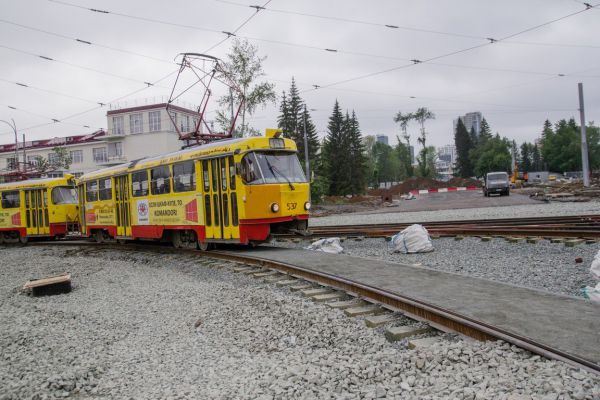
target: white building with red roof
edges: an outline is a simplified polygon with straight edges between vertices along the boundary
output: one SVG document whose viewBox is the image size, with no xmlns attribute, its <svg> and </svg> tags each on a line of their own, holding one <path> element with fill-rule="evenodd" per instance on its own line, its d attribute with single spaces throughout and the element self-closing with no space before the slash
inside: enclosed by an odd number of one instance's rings
<svg viewBox="0 0 600 400">
<path fill-rule="evenodd" d="M 166 103 L 162 103 L 126 108 L 112 109 L 107 112 L 107 130 L 99 130 L 90 134 L 29 141 L 24 144 L 20 142 L 17 147 L 18 159 L 15 163 L 15 143 L 0 144 L 0 176 L 14 175 L 17 171 L 17 164 L 21 171 L 26 166 L 34 165 L 39 157 L 52 162 L 57 153 L 52 150 L 56 147 L 65 148 L 72 160 L 69 170 L 49 170 L 44 175 L 51 177 L 61 176 L 66 172 L 78 176 L 105 167 L 179 150 L 185 143 L 180 140 L 172 121 L 176 123 L 181 132 L 193 131 L 198 121 L 197 111 L 173 105 L 169 107 L 170 118 L 166 110 Z"/>
</svg>

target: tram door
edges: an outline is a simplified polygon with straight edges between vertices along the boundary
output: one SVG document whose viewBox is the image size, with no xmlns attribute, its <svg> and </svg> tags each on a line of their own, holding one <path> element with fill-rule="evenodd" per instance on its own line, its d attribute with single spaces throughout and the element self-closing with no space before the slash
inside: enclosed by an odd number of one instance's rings
<svg viewBox="0 0 600 400">
<path fill-rule="evenodd" d="M 116 214 L 117 236 L 131 236 L 130 204 L 129 187 L 129 179 L 128 175 L 122 175 L 114 178 L 116 209 Z"/>
<path fill-rule="evenodd" d="M 26 230 L 28 235 L 46 235 L 50 233 L 49 228 L 49 221 L 47 189 L 34 189 L 25 191 L 26 225 Z"/>
<path fill-rule="evenodd" d="M 203 199 L 205 216 L 206 236 L 209 239 L 222 239 L 226 240 L 239 238 L 239 226 L 237 204 L 237 197 L 235 179 L 235 167 L 232 156 L 202 160 L 203 194 Z"/>
</svg>

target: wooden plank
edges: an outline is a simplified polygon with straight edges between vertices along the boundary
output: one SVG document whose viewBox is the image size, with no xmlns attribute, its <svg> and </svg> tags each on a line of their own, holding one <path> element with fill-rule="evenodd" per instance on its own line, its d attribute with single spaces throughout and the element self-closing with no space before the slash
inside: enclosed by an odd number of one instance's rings
<svg viewBox="0 0 600 400">
<path fill-rule="evenodd" d="M 67 283 L 71 281 L 71 277 L 69 273 L 59 275 L 40 279 L 30 280 L 25 283 L 23 287 L 24 290 L 31 289 L 37 287 L 46 286 L 61 283 Z"/>
</svg>

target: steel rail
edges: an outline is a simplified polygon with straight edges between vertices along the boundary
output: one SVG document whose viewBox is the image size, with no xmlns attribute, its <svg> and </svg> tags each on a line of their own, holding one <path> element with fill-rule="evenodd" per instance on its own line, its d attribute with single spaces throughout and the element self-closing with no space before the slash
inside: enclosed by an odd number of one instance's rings
<svg viewBox="0 0 600 400">
<path fill-rule="evenodd" d="M 102 249 L 127 249 L 176 254 L 182 253 L 200 257 L 230 261 L 276 270 L 297 278 L 301 278 L 312 282 L 342 290 L 383 306 L 392 310 L 398 310 L 410 317 L 428 322 L 432 326 L 443 331 L 456 332 L 480 340 L 502 340 L 541 356 L 565 362 L 576 367 L 600 374 L 600 365 L 591 361 L 539 342 L 534 339 L 520 335 L 460 313 L 420 299 L 400 294 L 335 275 L 287 263 L 254 256 L 238 252 L 217 250 L 207 252 L 191 249 L 178 249 L 154 244 L 136 243 L 120 244 L 112 243 L 74 242 L 52 242 L 52 246 L 58 244 L 70 246 L 75 245 L 93 246 Z M 47 245 L 49 242 L 35 242 L 30 245 Z"/>
</svg>

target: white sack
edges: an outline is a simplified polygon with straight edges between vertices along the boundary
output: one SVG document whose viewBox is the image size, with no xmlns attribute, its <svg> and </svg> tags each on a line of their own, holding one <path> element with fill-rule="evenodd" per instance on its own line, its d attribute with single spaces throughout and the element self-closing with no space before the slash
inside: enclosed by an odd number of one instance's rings
<svg viewBox="0 0 600 400">
<path fill-rule="evenodd" d="M 336 237 L 331 238 L 327 238 L 316 241 L 307 247 L 304 248 L 308 250 L 320 251 L 328 253 L 339 254 L 343 252 L 343 248 L 340 243 L 340 239 Z"/>
<path fill-rule="evenodd" d="M 600 281 L 600 251 L 598 251 L 592 262 L 590 270 L 591 274 L 593 275 L 596 280 Z"/>
<path fill-rule="evenodd" d="M 427 230 L 421 224 L 413 224 L 391 238 L 394 248 L 394 252 L 400 252 L 405 254 L 410 253 L 421 253 L 430 252 L 434 250 L 432 243 Z"/>
</svg>

